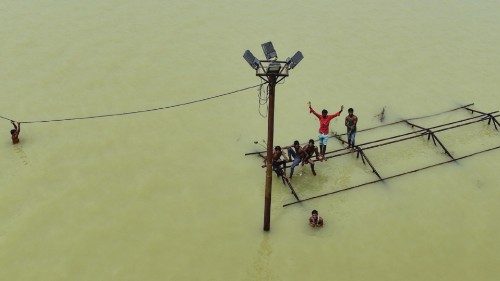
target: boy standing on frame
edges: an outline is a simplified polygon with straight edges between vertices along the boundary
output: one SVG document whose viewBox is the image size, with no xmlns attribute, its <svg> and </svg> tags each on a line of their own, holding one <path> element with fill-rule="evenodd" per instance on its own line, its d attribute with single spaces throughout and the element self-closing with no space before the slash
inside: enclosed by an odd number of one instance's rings
<svg viewBox="0 0 500 281">
<path fill-rule="evenodd" d="M 345 125 L 347 129 L 348 148 L 352 148 L 350 149 L 354 151 L 355 145 L 356 125 L 358 120 L 357 116 L 353 114 L 353 108 L 349 108 L 348 110 L 348 114 L 345 119 Z"/>
<path fill-rule="evenodd" d="M 311 102 L 308 102 L 309 108 L 309 112 L 314 114 L 319 120 L 320 124 L 319 131 L 319 139 L 320 153 L 323 160 L 326 152 L 326 145 L 328 141 L 329 127 L 330 121 L 334 118 L 340 115 L 343 110 L 343 104 L 341 107 L 340 111 L 337 112 L 332 115 L 328 115 L 328 111 L 325 109 L 322 110 L 322 114 L 321 115 L 316 112 L 311 106 Z"/>
</svg>

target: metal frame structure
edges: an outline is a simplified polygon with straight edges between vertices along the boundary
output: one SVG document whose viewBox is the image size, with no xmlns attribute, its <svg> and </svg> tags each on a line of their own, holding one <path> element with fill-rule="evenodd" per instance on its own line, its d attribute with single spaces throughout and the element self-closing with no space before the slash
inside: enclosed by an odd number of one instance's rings
<svg viewBox="0 0 500 281">
<path fill-rule="evenodd" d="M 436 133 L 488 120 L 488 126 L 492 123 L 498 132 L 500 124 L 496 118 L 500 116 L 497 111 L 487 113 L 468 108 L 473 105 L 473 103 L 450 110 L 430 115 L 407 119 L 358 131 L 366 131 L 382 127 L 403 123 L 418 129 L 411 132 L 401 134 L 359 144 L 355 146 L 357 154 L 356 158 L 361 158 L 364 165 L 368 164 L 378 179 L 376 180 L 323 194 L 318 195 L 303 199 L 299 199 L 298 196 L 288 180 L 283 177 L 283 183 L 286 180 L 296 199 L 296 201 L 282 205 L 284 207 L 321 197 L 334 194 L 375 183 L 434 167 L 444 164 L 458 161 L 458 160 L 498 149 L 500 149 L 500 145 L 460 157 L 454 157 L 436 135 Z M 366 155 L 365 151 L 370 149 L 395 143 L 420 137 L 424 137 L 427 135 L 428 142 L 432 138 L 434 145 L 442 148 L 450 160 L 394 175 L 383 178 Z M 418 125 L 411 121 L 434 116 L 454 111 L 460 109 L 464 109 L 479 115 L 467 118 L 426 128 Z M 347 148 L 343 148 L 330 151 L 325 153 L 326 159 L 338 157 L 353 153 Z M 342 139 L 343 134 L 339 135 L 335 134 L 331 136 L 337 139 L 345 145 L 346 141 Z M 261 152 L 246 153 L 245 155 L 253 155 L 257 154 L 261 157 L 266 157 Z M 289 168 L 289 165 L 284 166 Z"/>
</svg>

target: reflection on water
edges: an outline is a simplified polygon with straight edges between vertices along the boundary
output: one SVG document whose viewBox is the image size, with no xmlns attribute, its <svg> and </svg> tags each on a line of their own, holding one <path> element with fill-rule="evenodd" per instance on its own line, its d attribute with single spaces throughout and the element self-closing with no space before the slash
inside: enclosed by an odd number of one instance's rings
<svg viewBox="0 0 500 281">
<path fill-rule="evenodd" d="M 29 160 L 28 157 L 24 151 L 23 151 L 21 143 L 17 143 L 19 144 L 13 145 L 13 150 L 16 155 L 23 165 L 27 165 L 29 164 Z"/>
<path fill-rule="evenodd" d="M 270 243 L 270 238 L 269 234 L 264 234 L 260 243 L 252 264 L 252 267 L 248 270 L 249 272 L 247 280 L 262 280 L 266 281 L 273 280 L 281 280 L 271 266 L 272 247 Z"/>
</svg>

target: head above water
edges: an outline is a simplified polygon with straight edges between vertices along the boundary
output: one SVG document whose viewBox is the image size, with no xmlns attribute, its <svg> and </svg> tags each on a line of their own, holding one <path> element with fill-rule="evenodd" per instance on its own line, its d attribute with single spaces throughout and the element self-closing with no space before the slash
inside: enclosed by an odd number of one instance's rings
<svg viewBox="0 0 500 281">
<path fill-rule="evenodd" d="M 318 211 L 317 210 L 313 210 L 311 214 L 312 214 L 313 217 L 317 217 L 318 215 Z"/>
<path fill-rule="evenodd" d="M 11 129 L 10 132 L 11 136 L 12 135 L 17 132 L 16 131 L 15 129 Z"/>
<path fill-rule="evenodd" d="M 349 114 L 353 114 L 354 111 L 353 108 L 349 108 L 348 111 Z"/>
<path fill-rule="evenodd" d="M 325 117 L 328 113 L 329 112 L 325 109 L 323 109 L 322 112 L 322 116 L 324 116 Z"/>
<path fill-rule="evenodd" d="M 300 144 L 298 140 L 295 140 L 293 144 L 295 146 L 300 146 Z"/>
<path fill-rule="evenodd" d="M 275 146 L 274 150 L 275 149 L 277 151 L 281 151 L 282 150 L 280 146 Z"/>
<path fill-rule="evenodd" d="M 309 145 L 314 145 L 314 140 L 312 139 L 311 138 L 308 142 Z"/>
</svg>

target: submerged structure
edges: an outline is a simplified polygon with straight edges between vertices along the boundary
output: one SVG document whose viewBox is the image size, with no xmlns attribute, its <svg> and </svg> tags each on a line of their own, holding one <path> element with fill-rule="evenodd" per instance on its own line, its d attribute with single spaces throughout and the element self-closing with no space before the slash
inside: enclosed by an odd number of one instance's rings
<svg viewBox="0 0 500 281">
<path fill-rule="evenodd" d="M 492 147 L 465 155 L 460 156 L 452 155 L 443 142 L 438 137 L 436 133 L 445 131 L 481 122 L 488 122 L 488 125 L 492 125 L 498 132 L 500 125 L 497 119 L 500 115 L 499 111 L 488 112 L 484 112 L 470 108 L 475 104 L 472 103 L 449 110 L 429 115 L 406 119 L 357 131 L 360 132 L 367 131 L 403 123 L 408 125 L 413 131 L 406 133 L 387 137 L 359 144 L 355 146 L 356 157 L 361 160 L 364 164 L 369 166 L 376 177 L 375 180 L 337 190 L 330 192 L 301 199 L 287 178 L 282 177 L 283 183 L 289 187 L 296 200 L 282 205 L 284 207 L 310 200 L 346 191 L 376 183 L 446 164 L 455 162 L 459 160 L 498 149 L 500 149 L 500 145 Z M 440 147 L 447 156 L 449 160 L 388 176 L 382 176 L 367 156 L 365 151 L 376 148 L 413 139 L 426 136 L 428 141 L 432 140 L 435 146 Z M 459 110 L 466 110 L 475 116 L 467 118 L 437 125 L 427 128 L 416 124 L 415 120 L 427 118 L 452 112 Z M 335 158 L 353 153 L 347 147 L 340 149 L 332 150 L 325 153 L 325 159 Z M 348 144 L 342 137 L 346 134 L 333 134 L 329 137 L 335 138 L 343 144 Z M 265 151 L 254 152 L 246 153 L 245 156 L 252 155 L 257 155 L 265 159 L 266 157 Z"/>
</svg>

